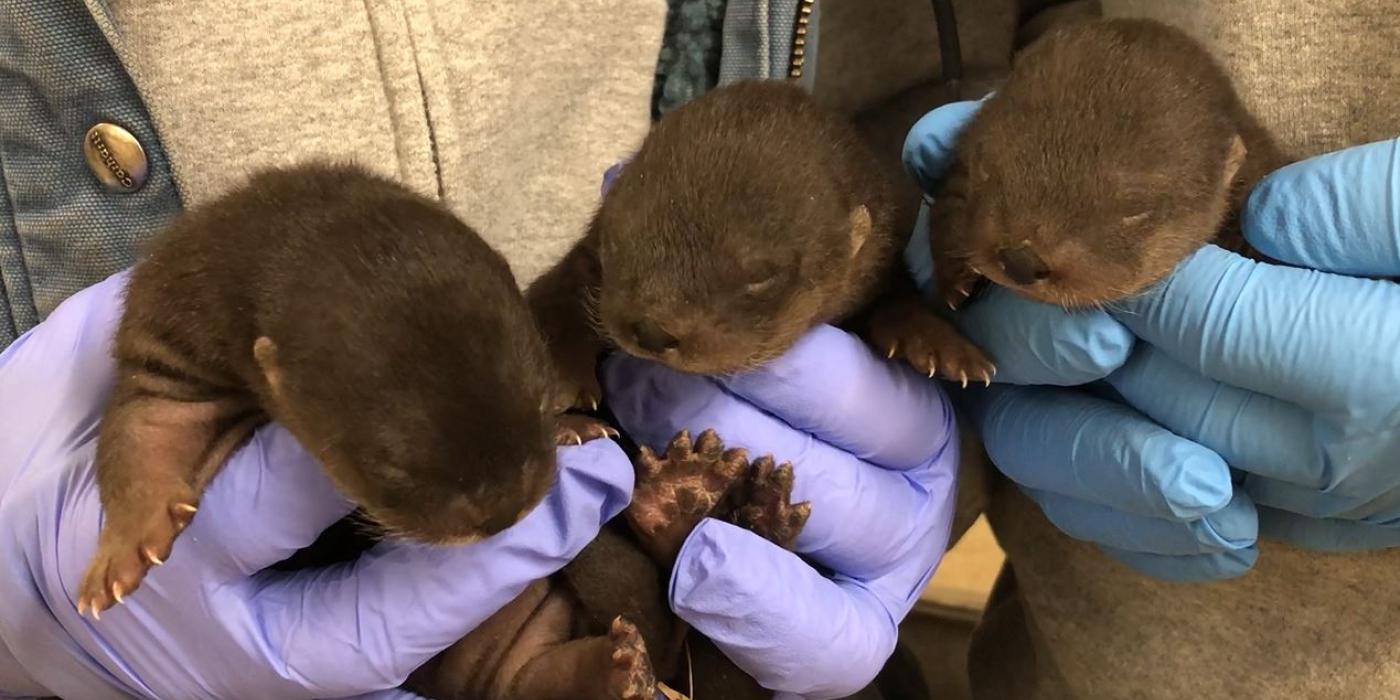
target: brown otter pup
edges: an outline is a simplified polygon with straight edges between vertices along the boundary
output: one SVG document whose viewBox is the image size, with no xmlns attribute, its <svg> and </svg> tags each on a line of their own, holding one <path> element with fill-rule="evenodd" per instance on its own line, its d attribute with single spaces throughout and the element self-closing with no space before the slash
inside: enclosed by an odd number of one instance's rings
<svg viewBox="0 0 1400 700">
<path fill-rule="evenodd" d="M 777 81 L 747 81 L 721 87 L 668 114 L 657 123 L 607 192 L 586 234 L 570 253 L 526 292 L 562 379 L 556 408 L 596 405 L 600 394 L 594 363 L 608 345 L 689 373 L 722 374 L 748 369 L 784 353 L 804 332 L 821 323 L 842 322 L 862 328 L 881 352 L 904 355 L 919 371 L 954 378 L 989 377 L 993 367 L 980 352 L 921 304 L 899 258 L 910 231 L 894 230 L 891 188 L 877 161 L 851 122 L 819 106 L 799 86 Z M 894 348 L 896 330 L 902 342 Z"/>
<path fill-rule="evenodd" d="M 1255 257 L 1239 233 L 1238 214 L 1247 193 L 1260 178 L 1288 162 L 1262 127 L 1243 107 L 1226 73 L 1203 46 L 1179 29 L 1150 20 L 1109 19 L 1074 24 L 1048 33 L 1019 55 L 1003 88 L 987 100 L 959 138 L 955 163 L 931 206 L 929 233 L 940 296 L 951 308 L 964 302 L 982 277 L 1032 299 L 1068 307 L 1101 306 L 1133 295 L 1162 279 L 1191 252 L 1210 242 Z"/>
<path fill-rule="evenodd" d="M 643 447 L 637 459 L 637 487 L 625 515 L 632 537 L 615 527 L 605 529 L 594 543 L 555 577 L 533 583 L 522 594 L 458 642 L 414 673 L 405 686 L 414 692 L 437 700 L 652 700 L 658 679 L 686 687 L 680 661 L 689 628 L 666 609 L 665 583 L 681 547 L 692 530 L 706 517 L 722 517 L 789 549 L 811 513 L 809 504 L 790 504 L 793 479 L 790 465 L 775 466 L 771 456 L 749 463 L 743 450 L 726 450 L 714 431 L 705 431 L 693 443 L 687 432 L 679 433 L 659 457 Z M 730 699 L 772 696 L 735 668 L 719 688 L 706 673 L 697 678 L 694 696 Z M 734 667 L 717 654 L 708 667 L 727 669 Z M 711 651 L 702 638 L 691 636 L 700 654 Z"/>
<path fill-rule="evenodd" d="M 260 424 L 275 419 L 321 460 L 334 484 L 389 534 L 435 543 L 465 542 L 504 530 L 541 501 L 555 474 L 556 427 L 574 441 L 603 434 L 602 424 L 573 416 L 559 421 L 547 408 L 549 357 L 506 261 L 448 210 L 395 184 L 351 166 L 311 165 L 259 172 L 240 188 L 182 215 L 154 241 L 131 273 L 114 347 L 118 378 L 101 423 L 95 472 L 105 515 L 99 545 L 79 591 L 79 609 L 97 615 L 137 588 L 148 569 L 169 557 L 175 538 L 195 514 L 202 491 L 230 453 Z"/>
</svg>

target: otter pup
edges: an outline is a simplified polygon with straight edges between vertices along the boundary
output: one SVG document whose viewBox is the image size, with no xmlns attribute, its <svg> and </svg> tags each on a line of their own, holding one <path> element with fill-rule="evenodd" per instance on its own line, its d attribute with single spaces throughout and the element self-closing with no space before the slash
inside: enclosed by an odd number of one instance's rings
<svg viewBox="0 0 1400 700">
<path fill-rule="evenodd" d="M 610 344 L 630 354 L 658 361 L 680 371 L 709 374 L 731 373 L 753 367 L 784 353 L 804 332 L 821 323 L 843 322 L 863 329 L 883 353 L 901 354 L 922 372 L 954 378 L 989 377 L 993 367 L 945 321 L 923 307 L 899 258 L 910 232 L 894 230 L 891 188 L 876 160 L 851 123 L 819 106 L 798 86 L 780 81 L 746 81 L 720 87 L 668 114 L 657 123 L 606 193 L 582 241 L 526 292 L 561 376 L 556 408 L 596 405 L 601 393 L 594 373 L 597 356 Z M 892 348 L 895 329 L 903 342 Z"/>
<path fill-rule="evenodd" d="M 1226 73 L 1203 46 L 1179 29 L 1151 20 L 1109 19 L 1076 24 L 1053 31 L 1031 45 L 1017 59 L 1004 86 L 984 104 L 958 140 L 955 163 L 931 205 L 929 232 L 940 297 L 952 308 L 964 302 L 983 278 L 1026 297 L 1066 307 L 1100 306 L 1135 294 L 1160 280 L 1194 250 L 1210 242 L 1258 258 L 1239 234 L 1238 211 L 1253 184 L 1288 161 L 1238 98 Z"/>
<path fill-rule="evenodd" d="M 331 480 L 384 532 L 432 543 L 466 542 L 504 530 L 539 502 L 554 478 L 556 431 L 574 442 L 604 434 L 602 424 L 576 417 L 555 419 L 545 398 L 551 382 L 548 355 L 505 259 L 442 206 L 354 166 L 315 164 L 261 171 L 232 192 L 185 213 L 153 241 L 131 273 L 114 345 L 118 377 L 101 422 L 95 469 L 104 515 L 98 548 L 81 585 L 77 606 L 95 617 L 138 587 L 147 570 L 169 558 L 174 539 L 195 515 L 201 492 L 228 456 L 263 422 L 277 420 L 322 461 Z"/>
<path fill-rule="evenodd" d="M 742 449 L 726 449 L 714 431 L 705 431 L 694 442 L 683 430 L 660 456 L 643 447 L 637 458 L 637 487 L 624 517 L 633 537 L 609 527 L 558 575 L 536 583 L 454 645 L 414 672 L 404 687 L 434 700 L 652 700 L 658 680 L 675 680 L 688 627 L 666 609 L 665 582 L 687 536 L 706 517 L 724 518 L 789 550 L 810 514 L 810 504 L 791 504 L 792 472 L 790 465 L 776 466 L 769 456 L 750 463 Z M 726 692 L 717 693 L 709 672 L 697 674 L 697 697 L 772 697 L 716 652 L 708 666 L 733 671 L 724 677 Z"/>
</svg>

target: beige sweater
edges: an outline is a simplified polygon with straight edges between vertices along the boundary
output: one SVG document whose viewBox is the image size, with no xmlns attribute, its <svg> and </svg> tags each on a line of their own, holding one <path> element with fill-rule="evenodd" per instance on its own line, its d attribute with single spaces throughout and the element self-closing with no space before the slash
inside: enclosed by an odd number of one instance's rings
<svg viewBox="0 0 1400 700">
<path fill-rule="evenodd" d="M 204 201 L 224 191 L 256 166 L 291 163 L 312 155 L 354 158 L 425 193 L 439 196 L 510 260 L 522 285 L 533 279 L 580 235 L 596 203 L 602 171 L 637 145 L 649 126 L 649 102 L 666 9 L 662 0 L 576 0 L 568 2 L 424 0 L 87 0 L 145 100 L 173 165 L 176 182 L 187 206 Z"/>
</svg>

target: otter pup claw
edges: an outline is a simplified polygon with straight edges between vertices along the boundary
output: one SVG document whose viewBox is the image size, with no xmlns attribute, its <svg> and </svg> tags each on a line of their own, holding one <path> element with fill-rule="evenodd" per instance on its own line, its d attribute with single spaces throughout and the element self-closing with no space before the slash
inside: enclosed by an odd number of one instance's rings
<svg viewBox="0 0 1400 700">
<path fill-rule="evenodd" d="M 149 483 L 140 501 L 131 500 L 121 508 L 113 508 L 106 515 L 96 551 L 84 574 L 78 590 L 79 606 L 92 612 L 95 619 L 100 619 L 100 612 L 122 602 L 125 596 L 137 590 L 150 567 L 161 564 L 169 557 L 176 535 L 189 523 L 196 508 L 189 488 L 185 483 Z"/>
<path fill-rule="evenodd" d="M 933 239 L 930 243 L 934 245 L 933 254 L 936 273 L 937 296 L 943 300 L 954 311 L 971 296 L 972 290 L 984 277 L 962 257 L 958 257 L 953 252 L 938 249 L 938 239 Z M 949 203 L 949 207 L 955 206 Z"/>
<path fill-rule="evenodd" d="M 602 393 L 600 385 L 596 377 L 594 365 L 590 357 L 588 362 L 570 362 L 571 367 L 560 368 L 556 383 L 548 399 L 548 407 L 555 413 L 561 414 L 571 409 L 597 411 Z M 565 364 L 556 358 L 556 364 Z"/>
<path fill-rule="evenodd" d="M 982 352 L 946 320 L 935 315 L 915 300 L 905 300 L 892 303 L 877 310 L 872 318 L 868 332 L 869 340 L 878 347 L 896 346 L 900 349 L 898 353 L 916 370 L 931 378 L 938 375 L 966 386 L 969 378 L 992 374 L 996 369 Z"/>
<path fill-rule="evenodd" d="M 590 417 L 574 414 L 564 414 L 556 417 L 556 424 L 554 436 L 557 445 L 580 445 L 592 440 L 605 437 L 612 437 L 617 431 L 598 420 Z"/>
</svg>

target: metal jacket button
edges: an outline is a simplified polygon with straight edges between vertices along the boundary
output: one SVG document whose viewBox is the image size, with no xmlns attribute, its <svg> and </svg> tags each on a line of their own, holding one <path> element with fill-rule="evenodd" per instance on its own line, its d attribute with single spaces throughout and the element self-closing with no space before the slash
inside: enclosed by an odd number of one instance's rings
<svg viewBox="0 0 1400 700">
<path fill-rule="evenodd" d="M 110 190 L 118 192 L 133 192 L 141 188 L 146 180 L 148 172 L 148 162 L 142 146 L 130 132 L 114 124 L 108 123 L 99 123 L 89 129 L 85 137 L 83 147 L 86 160 L 96 177 Z"/>
</svg>

